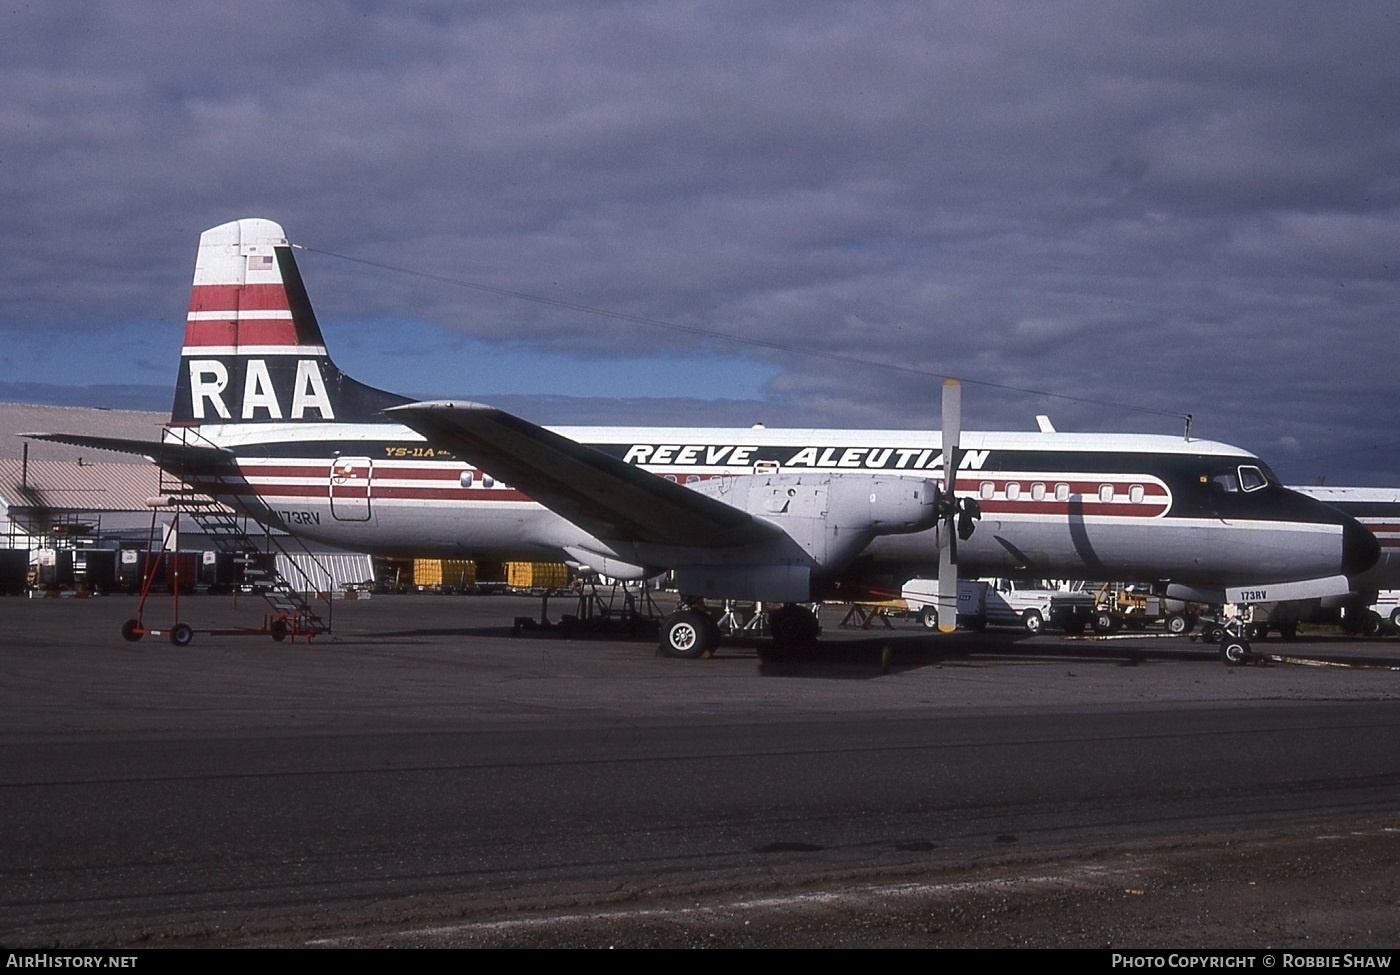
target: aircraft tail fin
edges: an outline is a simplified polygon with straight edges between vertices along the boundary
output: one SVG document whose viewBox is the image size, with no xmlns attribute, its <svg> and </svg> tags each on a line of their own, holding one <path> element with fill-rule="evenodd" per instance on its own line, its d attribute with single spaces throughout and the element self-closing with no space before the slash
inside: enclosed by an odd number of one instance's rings
<svg viewBox="0 0 1400 975">
<path fill-rule="evenodd" d="M 172 416 L 173 423 L 189 425 L 321 421 L 382 421 L 381 411 L 411 400 L 361 384 L 342 373 L 331 361 L 292 251 L 281 225 L 266 219 L 240 219 L 205 231 L 200 240 Z"/>
</svg>

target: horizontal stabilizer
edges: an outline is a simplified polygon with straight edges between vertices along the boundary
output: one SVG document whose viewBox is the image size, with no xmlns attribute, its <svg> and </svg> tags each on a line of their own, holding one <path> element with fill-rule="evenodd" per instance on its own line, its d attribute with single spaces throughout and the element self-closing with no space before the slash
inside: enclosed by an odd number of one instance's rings
<svg viewBox="0 0 1400 975">
<path fill-rule="evenodd" d="M 446 449 L 519 490 L 597 538 L 604 540 L 682 546 L 723 547 L 770 540 L 782 534 L 780 529 L 741 510 L 495 408 L 465 401 L 439 401 L 408 404 L 385 412 L 424 436 L 432 445 Z"/>
<path fill-rule="evenodd" d="M 233 456 L 231 452 L 213 447 L 128 439 L 57 433 L 36 433 L 18 434 L 26 439 L 45 441 L 132 455 L 142 456 L 165 469 L 177 473 L 216 467 Z"/>
</svg>

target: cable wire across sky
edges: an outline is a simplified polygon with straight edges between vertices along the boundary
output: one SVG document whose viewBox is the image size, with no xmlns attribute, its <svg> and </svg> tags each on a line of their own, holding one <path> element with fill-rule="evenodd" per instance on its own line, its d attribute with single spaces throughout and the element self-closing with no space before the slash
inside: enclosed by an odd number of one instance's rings
<svg viewBox="0 0 1400 975">
<path fill-rule="evenodd" d="M 604 318 L 703 338 L 715 341 L 877 369 L 942 380 L 955 378 L 966 384 L 992 389 L 1045 397 L 1089 405 L 1179 419 L 1185 422 L 1188 437 L 1193 414 L 1163 410 L 1131 404 L 1028 388 L 985 380 L 951 375 L 908 365 L 880 361 L 809 347 L 793 345 L 599 308 L 578 303 L 504 288 L 333 252 L 302 244 L 291 244 L 296 249 L 390 272 L 412 276 L 448 285 L 536 303 Z"/>
</svg>

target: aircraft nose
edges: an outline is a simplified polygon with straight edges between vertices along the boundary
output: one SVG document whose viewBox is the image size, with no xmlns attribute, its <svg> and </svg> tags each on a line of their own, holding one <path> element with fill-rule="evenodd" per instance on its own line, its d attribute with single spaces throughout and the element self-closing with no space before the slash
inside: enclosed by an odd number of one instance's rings
<svg viewBox="0 0 1400 975">
<path fill-rule="evenodd" d="M 1342 565 L 1344 574 L 1350 577 L 1366 571 L 1376 564 L 1380 556 L 1380 545 L 1374 535 L 1365 527 L 1353 519 L 1347 518 L 1342 525 Z"/>
</svg>

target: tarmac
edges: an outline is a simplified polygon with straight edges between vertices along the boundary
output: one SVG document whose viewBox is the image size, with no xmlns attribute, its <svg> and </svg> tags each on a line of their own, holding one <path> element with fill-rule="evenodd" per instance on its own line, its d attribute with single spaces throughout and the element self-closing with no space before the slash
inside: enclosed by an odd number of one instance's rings
<svg viewBox="0 0 1400 975">
<path fill-rule="evenodd" d="M 877 630 L 842 630 L 828 607 L 820 649 L 776 662 L 759 658 L 760 641 L 742 637 L 699 662 L 657 657 L 653 640 L 512 629 L 516 616 L 539 614 L 539 599 L 503 596 L 381 596 L 333 604 L 333 634 L 305 643 L 205 631 L 262 624 L 263 603 L 249 596 L 182 598 L 179 617 L 197 630 L 190 646 L 119 636 L 135 598 L 6 599 L 0 688 L 1 942 L 9 946 L 211 944 L 384 945 L 1400 945 L 1396 881 L 1400 799 L 1400 640 L 1365 641 L 1318 633 L 1255 645 L 1299 661 L 1226 668 L 1212 646 L 1163 634 L 1103 642 L 998 630 L 941 637 L 899 620 Z M 175 616 L 166 597 L 147 606 L 148 626 Z M 575 607 L 555 596 L 551 619 Z"/>
</svg>

